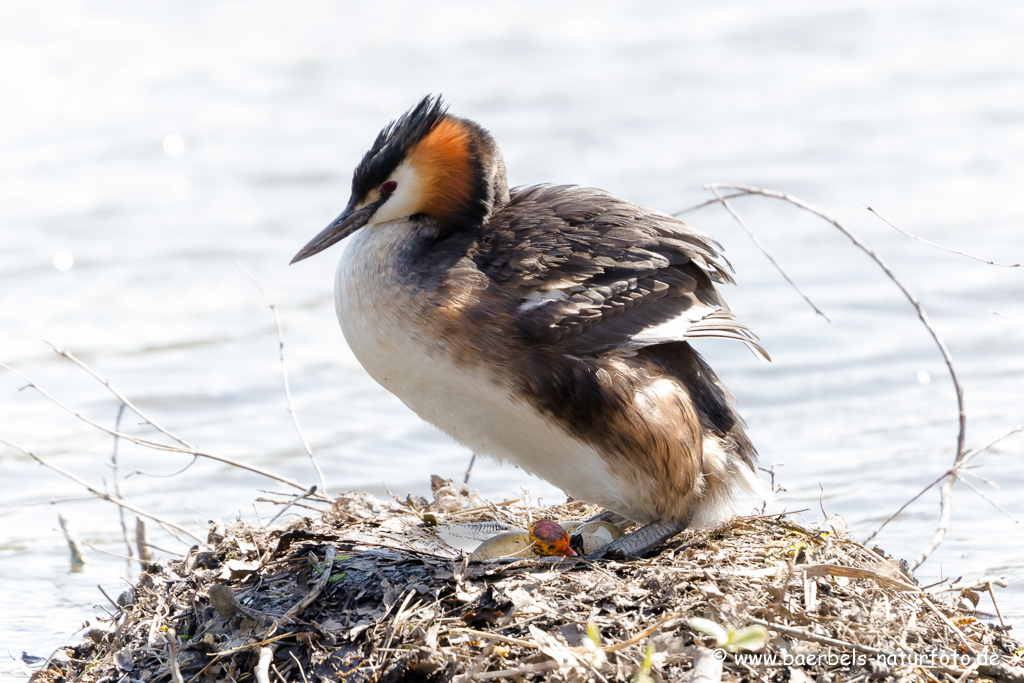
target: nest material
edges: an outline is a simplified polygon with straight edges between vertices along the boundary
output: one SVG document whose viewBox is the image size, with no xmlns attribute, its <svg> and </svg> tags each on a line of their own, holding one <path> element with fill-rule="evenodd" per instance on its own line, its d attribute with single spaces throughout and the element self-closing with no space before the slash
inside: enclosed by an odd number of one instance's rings
<svg viewBox="0 0 1024 683">
<path fill-rule="evenodd" d="M 31 680 L 40 683 L 76 680 L 102 682 L 329 681 L 562 680 L 566 681 L 757 680 L 950 680 L 972 678 L 1024 681 L 1021 644 L 968 608 L 978 603 L 979 585 L 923 592 L 900 564 L 848 538 L 833 520 L 820 528 L 806 527 L 780 516 L 734 518 L 726 526 L 677 536 L 650 559 L 622 562 L 543 558 L 470 564 L 465 554 L 444 546 L 431 527 L 461 522 L 495 520 L 525 527 L 537 518 L 580 519 L 596 512 L 578 501 L 541 510 L 517 500 L 491 505 L 446 482 L 435 482 L 435 502 L 412 498 L 385 504 L 364 493 L 343 494 L 319 520 L 301 519 L 284 528 L 213 524 L 206 545 L 194 547 L 183 561 L 161 561 L 148 567 L 135 587 L 121 596 L 116 616 L 93 626 L 80 646 L 62 649 Z"/>
</svg>

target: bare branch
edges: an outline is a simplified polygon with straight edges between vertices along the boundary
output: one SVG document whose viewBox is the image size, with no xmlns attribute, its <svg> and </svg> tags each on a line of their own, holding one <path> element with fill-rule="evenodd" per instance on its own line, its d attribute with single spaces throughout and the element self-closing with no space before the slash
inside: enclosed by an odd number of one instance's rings
<svg viewBox="0 0 1024 683">
<path fill-rule="evenodd" d="M 294 497 L 289 501 L 285 502 L 284 506 L 269 520 L 266 526 L 269 527 L 288 509 L 296 503 L 304 498 L 310 496 L 316 492 L 316 486 L 312 486 L 304 492 Z"/>
<path fill-rule="evenodd" d="M 95 496 L 75 496 L 60 498 L 52 498 L 48 500 L 19 503 L 0 503 L 0 507 L 7 508 L 11 508 L 28 507 L 46 505 L 54 505 L 60 503 L 73 502 L 90 501 L 95 500 Z"/>
<path fill-rule="evenodd" d="M 987 582 L 987 588 L 989 593 L 1001 625 L 1005 632 L 1007 629 L 1004 619 L 995 597 L 992 582 Z"/>
<path fill-rule="evenodd" d="M 717 199 L 733 217 L 758 248 L 793 288 L 812 308 L 815 312 L 829 322 L 832 322 L 795 283 L 767 250 L 754 233 L 748 227 L 745 222 L 729 203 L 727 197 L 722 197 L 717 188 L 717 183 L 705 186 L 714 193 Z M 729 197 L 741 196 L 745 193 L 737 193 Z"/>
<path fill-rule="evenodd" d="M 1 362 L 0 367 L 4 368 L 26 381 L 28 386 L 33 388 L 56 405 L 88 424 L 108 434 L 122 438 L 143 446 L 162 451 L 187 454 L 212 460 L 243 469 L 278 481 L 301 491 L 308 488 L 297 482 L 258 467 L 229 458 L 201 451 L 190 445 L 179 447 L 135 436 L 106 427 L 86 417 L 58 399 L 20 372 Z M 110 388 L 108 383 L 83 363 L 72 357 L 75 362 L 81 365 Z M 170 433 L 164 432 L 174 440 L 184 444 L 182 440 Z M 317 497 L 327 501 L 327 498 L 318 493 Z M 139 414 L 144 419 L 153 424 L 146 416 Z M 127 405 L 138 412 L 129 401 Z M 114 394 L 120 396 L 119 392 Z"/>
<path fill-rule="evenodd" d="M 895 519 L 907 508 L 916 501 L 928 491 L 941 482 L 950 473 L 947 471 L 931 482 L 916 495 L 904 504 L 895 512 L 891 515 L 864 540 L 863 544 L 867 544 L 879 534 L 889 523 Z"/>
<path fill-rule="evenodd" d="M 143 516 L 183 533 L 202 543 L 203 539 L 184 528 L 172 522 L 163 519 L 125 501 L 98 490 L 82 479 L 58 466 L 51 463 L 34 452 L 8 440 L 0 437 L 0 442 L 27 455 L 46 467 L 74 481 L 99 498 L 115 504 L 133 512 L 137 515 Z"/>
<path fill-rule="evenodd" d="M 724 199 L 725 200 L 744 196 L 748 193 L 742 192 L 739 192 L 727 195 L 721 198 L 710 199 L 693 206 L 675 212 L 670 215 L 677 217 L 687 213 L 719 203 Z"/>
<path fill-rule="evenodd" d="M 885 224 L 901 233 L 921 242 L 945 251 L 970 258 L 985 263 L 996 266 L 1012 268 L 1020 267 L 1024 264 L 1011 262 L 1001 262 L 988 259 L 974 255 L 938 244 L 911 233 L 897 226 L 877 212 L 874 208 L 864 202 L 860 202 L 865 206 L 866 210 L 878 217 Z"/>
<path fill-rule="evenodd" d="M 76 357 L 69 351 L 60 347 L 44 338 L 43 342 L 52 347 L 57 354 L 71 361 L 84 370 L 107 388 L 121 403 L 125 405 L 155 429 L 188 449 L 196 449 L 194 446 L 168 430 L 144 413 L 133 403 L 111 385 L 109 381 Z"/>
<path fill-rule="evenodd" d="M 996 510 L 1013 522 L 1019 526 L 1021 522 L 1000 506 L 983 492 L 975 486 L 967 479 L 960 475 L 960 480 L 978 495 L 987 502 Z"/>
<path fill-rule="evenodd" d="M 961 469 L 972 459 L 978 455 L 990 449 L 999 443 L 1013 435 L 1024 431 L 1024 425 L 1018 425 L 1018 426 L 982 447 L 969 451 L 964 457 L 961 463 Z"/>
<path fill-rule="evenodd" d="M 292 418 L 294 425 L 302 444 L 310 459 L 318 475 L 322 492 L 327 494 L 327 487 L 324 475 L 314 455 L 302 429 L 290 393 L 290 386 L 284 354 L 284 344 L 282 328 L 275 304 L 271 299 L 255 276 L 239 262 L 235 264 L 255 283 L 268 305 L 273 316 L 278 338 L 280 363 L 284 390 L 287 405 L 287 409 Z"/>
<path fill-rule="evenodd" d="M 964 471 L 968 462 L 977 455 L 988 450 L 1003 440 L 1014 434 L 1024 431 L 1024 424 L 995 439 L 985 446 L 971 450 L 964 457 L 956 468 L 947 471 L 931 482 L 916 495 L 900 507 L 896 512 L 891 515 L 862 542 L 866 545 L 881 532 L 887 525 L 901 514 L 904 510 L 921 497 L 925 493 L 941 482 L 945 478 L 949 476 L 960 476 Z"/>
<path fill-rule="evenodd" d="M 1020 322 L 1024 322 L 1024 319 L 1017 317 L 1009 315 L 996 311 L 992 311 L 993 314 L 1011 319 Z"/>
<path fill-rule="evenodd" d="M 948 529 L 953 484 L 958 476 L 957 472 L 966 455 L 966 417 L 962 386 L 959 381 L 951 356 L 942 337 L 937 332 L 919 301 L 905 287 L 879 255 L 869 247 L 857 236 L 832 217 L 797 197 L 777 191 L 749 186 L 720 184 L 715 183 L 712 187 L 737 191 L 782 200 L 820 217 L 844 234 L 859 248 L 874 260 L 912 305 L 939 349 L 954 385 L 957 397 L 959 430 L 954 464 L 947 473 L 940 491 L 940 521 L 932 538 L 925 549 L 911 565 L 914 570 L 923 563 L 942 542 Z"/>
</svg>

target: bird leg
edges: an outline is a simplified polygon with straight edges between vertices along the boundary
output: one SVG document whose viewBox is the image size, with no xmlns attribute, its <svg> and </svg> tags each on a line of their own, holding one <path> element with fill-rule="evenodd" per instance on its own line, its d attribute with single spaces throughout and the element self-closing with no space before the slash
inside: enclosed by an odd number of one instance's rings
<svg viewBox="0 0 1024 683">
<path fill-rule="evenodd" d="M 672 521 L 664 521 L 660 520 L 649 523 L 609 544 L 590 556 L 591 559 L 601 558 L 620 559 L 642 556 L 687 528 L 692 520 L 693 515 L 692 511 L 682 518 Z"/>
</svg>

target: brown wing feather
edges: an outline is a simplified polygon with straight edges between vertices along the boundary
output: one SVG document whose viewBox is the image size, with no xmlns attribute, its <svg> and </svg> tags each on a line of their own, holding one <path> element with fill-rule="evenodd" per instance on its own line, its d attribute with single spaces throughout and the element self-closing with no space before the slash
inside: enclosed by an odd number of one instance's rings
<svg viewBox="0 0 1024 683">
<path fill-rule="evenodd" d="M 585 355 L 631 351 L 645 346 L 700 337 L 719 337 L 741 340 L 767 356 L 752 333 L 732 316 L 713 283 L 733 283 L 719 244 L 675 218 L 617 199 L 599 190 L 569 186 L 542 185 L 513 191 L 510 200 L 491 216 L 475 257 L 476 265 L 493 281 L 513 290 L 522 300 L 516 323 L 525 336 L 572 354 Z M 676 318 L 682 323 L 661 337 L 651 331 Z"/>
</svg>

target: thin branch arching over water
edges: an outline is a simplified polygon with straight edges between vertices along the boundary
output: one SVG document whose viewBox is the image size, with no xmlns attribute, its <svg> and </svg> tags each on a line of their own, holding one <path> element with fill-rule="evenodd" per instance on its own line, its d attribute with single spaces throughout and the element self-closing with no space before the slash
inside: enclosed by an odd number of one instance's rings
<svg viewBox="0 0 1024 683">
<path fill-rule="evenodd" d="M 873 214 L 890 227 L 905 235 L 930 246 L 991 265 L 1000 267 L 1015 268 L 1022 267 L 1023 263 L 1011 262 L 997 261 L 978 256 L 942 245 L 921 237 L 906 230 L 894 224 L 879 213 L 871 206 L 864 202 L 861 202 L 867 211 Z"/>
<path fill-rule="evenodd" d="M 879 254 L 866 245 L 859 237 L 826 213 L 797 197 L 778 191 L 750 186 L 715 183 L 707 186 L 714 191 L 718 189 L 735 191 L 742 194 L 757 195 L 784 201 L 819 217 L 832 225 L 846 236 L 878 265 L 912 305 L 941 353 L 955 388 L 958 408 L 958 423 L 959 427 L 955 458 L 952 466 L 946 474 L 940 491 L 940 519 L 937 528 L 927 546 L 911 565 L 912 570 L 918 568 L 942 542 L 948 529 L 951 512 L 952 488 L 966 456 L 966 415 L 962 388 L 949 351 L 944 341 L 932 324 L 922 305 L 895 275 Z"/>
<path fill-rule="evenodd" d="M 684 214 L 714 205 L 720 203 L 725 200 L 746 196 L 747 193 L 743 192 L 738 192 L 721 197 L 717 197 L 714 199 L 710 199 L 689 207 L 675 212 L 671 214 L 674 217 L 678 217 Z"/>
<path fill-rule="evenodd" d="M 723 197 L 718 191 L 717 186 L 713 184 L 706 186 L 714 193 L 716 198 L 733 217 L 755 245 L 791 286 L 807 303 L 816 313 L 827 321 L 832 322 L 796 284 L 783 269 L 747 225 L 740 215 L 732 207 L 728 201 L 729 197 Z M 744 193 L 736 193 L 730 197 L 743 196 Z"/>
</svg>

